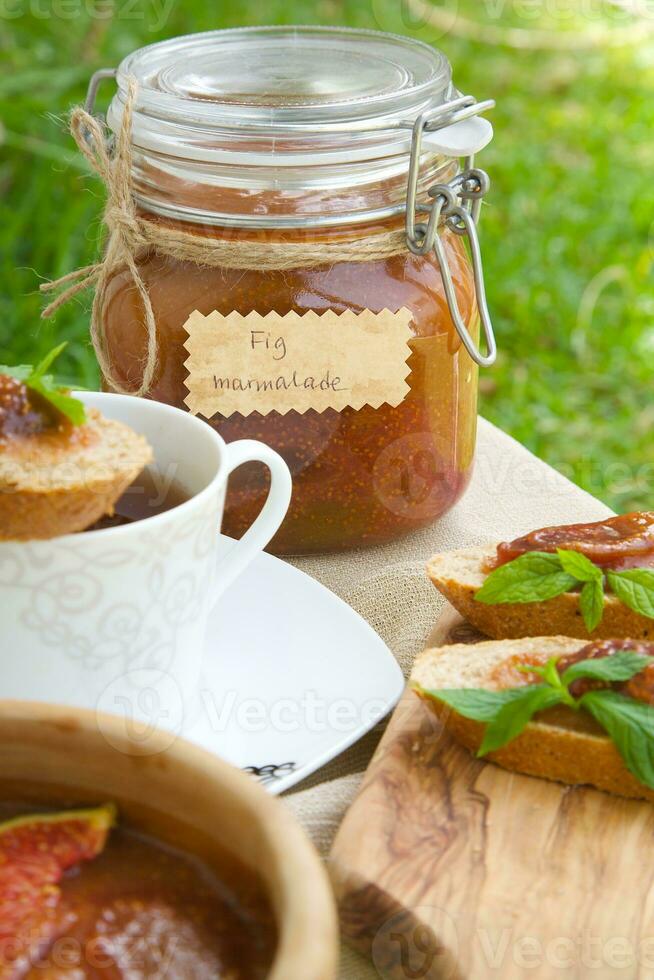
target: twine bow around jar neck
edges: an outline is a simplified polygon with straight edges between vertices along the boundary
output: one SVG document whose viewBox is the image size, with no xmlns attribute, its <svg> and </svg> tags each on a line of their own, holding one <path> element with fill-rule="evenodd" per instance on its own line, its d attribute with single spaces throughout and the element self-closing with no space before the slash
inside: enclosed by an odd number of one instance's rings
<svg viewBox="0 0 654 980">
<path fill-rule="evenodd" d="M 137 80 L 129 79 L 121 125 L 113 152 L 109 154 L 106 130 L 99 120 L 80 106 L 71 112 L 70 128 L 77 146 L 106 187 L 107 198 L 103 219 L 108 234 L 103 258 L 97 263 L 81 268 L 53 281 L 40 284 L 42 293 L 58 292 L 57 296 L 42 312 L 43 319 L 49 317 L 76 295 L 91 287 L 96 287 L 91 314 L 90 336 L 103 377 L 113 391 L 144 397 L 151 389 L 157 369 L 158 351 L 156 320 L 149 294 L 138 268 L 138 258 L 150 250 L 184 261 L 211 267 L 264 271 L 314 268 L 340 262 L 363 262 L 387 259 L 407 251 L 406 236 L 403 228 L 336 242 L 261 242 L 244 239 L 211 238 L 181 229 L 170 228 L 138 211 L 132 191 L 132 121 L 137 94 Z M 137 389 L 125 388 L 113 373 L 102 323 L 102 309 L 107 285 L 115 273 L 123 269 L 128 269 L 143 305 L 147 338 L 147 347 L 142 366 L 142 380 Z"/>
</svg>

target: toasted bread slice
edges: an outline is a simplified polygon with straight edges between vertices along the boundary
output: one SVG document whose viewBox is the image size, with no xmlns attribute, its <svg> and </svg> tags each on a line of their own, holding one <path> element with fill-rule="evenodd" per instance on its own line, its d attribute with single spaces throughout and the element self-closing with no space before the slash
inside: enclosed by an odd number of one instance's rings
<svg viewBox="0 0 654 980">
<path fill-rule="evenodd" d="M 578 592 L 568 592 L 547 601 L 520 604 L 508 603 L 490 605 L 475 601 L 474 595 L 486 579 L 485 563 L 495 555 L 495 545 L 451 551 L 434 556 L 427 565 L 427 572 L 434 585 L 468 622 L 485 635 L 497 639 L 528 637 L 544 633 L 589 639 L 617 638 L 654 639 L 654 621 L 635 612 L 610 593 L 605 594 L 603 618 L 592 634 L 587 631 L 580 610 Z"/>
<path fill-rule="evenodd" d="M 536 716 L 516 738 L 501 749 L 485 757 L 507 769 L 572 785 L 588 785 L 624 797 L 654 800 L 654 792 L 639 782 L 626 768 L 612 741 L 591 717 L 564 707 L 557 707 Z M 454 738 L 470 750 L 476 751 L 482 741 L 484 726 L 458 714 L 449 706 L 421 693 L 430 690 L 472 688 L 495 690 L 507 686 L 500 681 L 499 667 L 512 657 L 528 657 L 529 663 L 542 664 L 550 657 L 577 652 L 585 643 L 563 636 L 548 636 L 516 640 L 486 641 L 474 645 L 458 644 L 425 651 L 415 662 L 410 683 L 419 686 L 421 694 Z"/>
<path fill-rule="evenodd" d="M 87 422 L 65 434 L 45 433 L 7 441 L 0 449 L 0 540 L 46 539 L 83 530 L 106 514 L 111 513 L 117 500 L 153 458 L 152 451 L 146 440 L 121 422 L 105 418 L 95 409 L 87 411 Z"/>
</svg>

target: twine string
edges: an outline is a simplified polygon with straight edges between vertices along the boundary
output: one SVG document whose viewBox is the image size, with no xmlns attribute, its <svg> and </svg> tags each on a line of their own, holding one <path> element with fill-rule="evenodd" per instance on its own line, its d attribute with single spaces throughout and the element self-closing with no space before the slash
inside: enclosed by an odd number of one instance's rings
<svg viewBox="0 0 654 980">
<path fill-rule="evenodd" d="M 112 390 L 141 397 L 150 391 L 156 374 L 158 355 L 156 321 L 149 294 L 138 268 L 138 258 L 149 248 L 178 260 L 192 262 L 202 266 L 261 271 L 305 269 L 341 262 L 360 262 L 384 260 L 407 251 L 404 229 L 394 229 L 337 242 L 310 242 L 254 241 L 243 238 L 214 238 L 182 229 L 169 227 L 138 212 L 132 191 L 132 123 L 137 93 L 136 79 L 128 80 L 124 111 L 114 150 L 110 157 L 104 126 L 80 106 L 71 113 L 70 130 L 79 149 L 106 187 L 107 197 L 103 220 L 108 233 L 103 259 L 39 286 L 44 294 L 55 293 L 55 297 L 43 310 L 42 317 L 48 318 L 75 296 L 89 288 L 96 287 L 91 316 L 90 335 L 103 377 Z M 115 375 L 107 348 L 102 315 L 107 285 L 115 273 L 126 268 L 142 301 L 147 339 L 141 381 L 136 390 L 125 387 Z"/>
<path fill-rule="evenodd" d="M 132 147 L 131 142 L 132 119 L 137 91 L 135 79 L 129 79 L 126 103 L 113 157 L 109 156 L 105 132 L 100 122 L 81 107 L 76 107 L 72 113 L 70 123 L 71 132 L 79 149 L 107 189 L 107 199 L 103 218 L 108 234 L 103 261 L 68 274 L 53 282 L 41 284 L 40 290 L 45 293 L 56 291 L 59 295 L 43 310 L 42 317 L 49 317 L 76 295 L 94 285 L 95 291 L 91 316 L 90 335 L 103 377 L 114 391 L 141 396 L 150 391 L 157 365 L 157 344 L 156 323 L 150 298 L 137 266 L 136 257 L 147 243 L 143 235 L 131 190 Z M 143 360 L 141 382 L 136 390 L 126 388 L 113 372 L 102 324 L 102 307 L 107 284 L 113 273 L 126 266 L 143 303 L 147 340 L 146 353 Z"/>
</svg>

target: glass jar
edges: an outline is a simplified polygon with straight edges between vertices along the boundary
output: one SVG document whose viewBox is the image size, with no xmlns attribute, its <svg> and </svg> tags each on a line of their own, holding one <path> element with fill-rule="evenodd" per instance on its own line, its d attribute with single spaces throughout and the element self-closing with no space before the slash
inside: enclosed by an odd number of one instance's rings
<svg viewBox="0 0 654 980">
<path fill-rule="evenodd" d="M 311 553 L 381 543 L 434 521 L 457 501 L 469 481 L 475 447 L 477 364 L 492 362 L 494 346 L 484 298 L 475 227 L 485 174 L 472 169 L 472 154 L 491 139 L 490 125 L 476 114 L 485 107 L 453 89 L 449 64 L 443 54 L 420 42 L 376 32 L 305 28 L 267 28 L 214 32 L 166 41 L 137 51 L 122 62 L 107 120 L 115 134 L 121 128 L 130 78 L 139 88 L 132 121 L 131 189 L 140 214 L 168 229 L 189 230 L 207 240 L 298 246 L 328 245 L 335 259 L 303 267 L 301 258 L 290 268 L 220 268 L 146 249 L 136 260 L 156 322 L 157 366 L 148 396 L 184 408 L 188 393 L 187 321 L 191 314 L 239 314 L 411 311 L 407 391 L 400 403 L 356 407 L 220 414 L 206 419 L 227 440 L 259 438 L 280 452 L 292 470 L 294 487 L 290 513 L 270 548 L 277 553 Z M 126 388 L 138 388 L 147 339 L 143 301 L 127 268 L 117 270 L 104 291 L 100 322 L 113 375 Z M 254 463 L 237 470 L 230 483 L 223 530 L 238 537 L 265 501 L 268 476 Z M 361 260 L 352 258 L 352 243 L 374 243 L 393 233 L 402 235 L 406 224 L 406 245 L 390 256 Z M 488 348 L 486 357 L 477 349 L 481 311 Z M 381 352 L 370 342 L 370 362 Z M 467 159 L 464 175 L 459 172 L 459 157 Z M 429 222 L 415 221 L 424 212 Z"/>
</svg>

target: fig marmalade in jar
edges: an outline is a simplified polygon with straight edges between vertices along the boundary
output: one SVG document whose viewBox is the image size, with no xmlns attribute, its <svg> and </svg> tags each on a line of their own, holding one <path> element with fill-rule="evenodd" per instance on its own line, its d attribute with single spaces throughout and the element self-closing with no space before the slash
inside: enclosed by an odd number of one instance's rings
<svg viewBox="0 0 654 980">
<path fill-rule="evenodd" d="M 212 32 L 154 44 L 127 57 L 116 73 L 118 89 L 108 112 L 108 125 L 117 135 L 125 121 L 130 89 L 138 91 L 130 108 L 131 190 L 138 215 L 156 241 L 140 249 L 135 260 L 156 326 L 156 365 L 147 396 L 199 413 L 227 440 L 260 439 L 281 453 L 292 471 L 294 487 L 290 512 L 270 548 L 277 553 L 300 554 L 379 544 L 434 521 L 457 501 L 469 481 L 475 448 L 477 365 L 493 363 L 494 341 L 485 303 L 475 225 L 487 178 L 472 166 L 472 155 L 492 138 L 492 129 L 477 113 L 490 105 L 456 93 L 446 57 L 426 44 L 392 35 L 358 30 L 283 27 Z M 144 300 L 129 268 L 115 268 L 102 293 L 100 325 L 113 381 L 123 390 L 138 390 L 149 343 Z M 230 480 L 222 530 L 236 538 L 249 526 L 267 495 L 267 474 L 258 464 L 246 464 Z M 488 354 L 478 349 L 480 313 Z M 187 232 L 181 248 L 170 246 L 177 232 Z"/>
</svg>

